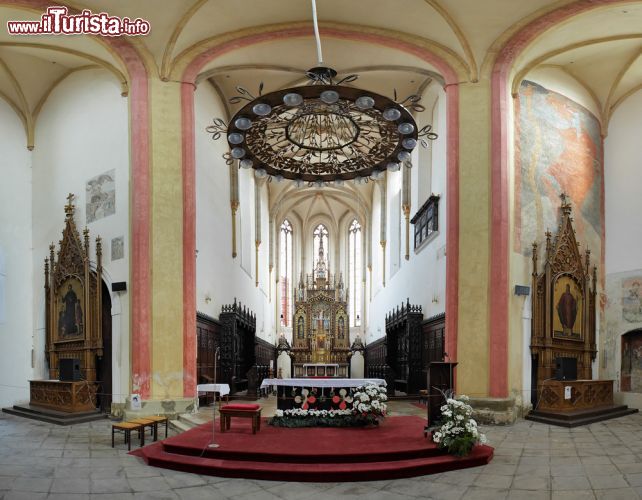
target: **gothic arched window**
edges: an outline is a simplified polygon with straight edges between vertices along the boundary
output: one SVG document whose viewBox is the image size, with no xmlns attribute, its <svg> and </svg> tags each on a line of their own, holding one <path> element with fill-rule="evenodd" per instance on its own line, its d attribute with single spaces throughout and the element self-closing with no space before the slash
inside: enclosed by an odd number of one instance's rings
<svg viewBox="0 0 642 500">
<path fill-rule="evenodd" d="M 355 218 L 351 224 L 348 231 L 349 248 L 348 261 L 349 316 L 351 326 L 360 326 L 361 301 L 362 265 L 362 233 L 361 226 Z"/>
<path fill-rule="evenodd" d="M 281 225 L 280 230 L 280 259 L 279 263 L 281 291 L 281 306 L 282 326 L 289 326 L 292 313 L 292 296 L 293 258 L 292 238 L 293 232 L 291 223 L 286 218 Z"/>
</svg>

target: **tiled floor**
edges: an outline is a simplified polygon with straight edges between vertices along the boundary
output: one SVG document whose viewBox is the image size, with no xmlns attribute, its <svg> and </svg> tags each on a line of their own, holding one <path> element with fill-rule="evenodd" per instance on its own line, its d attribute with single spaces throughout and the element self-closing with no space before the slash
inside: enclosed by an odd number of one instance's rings
<svg viewBox="0 0 642 500">
<path fill-rule="evenodd" d="M 504 427 L 488 427 L 484 429 L 496 450 L 494 460 L 488 466 L 404 480 L 332 484 L 297 483 L 228 479 L 174 472 L 146 466 L 140 459 L 128 455 L 122 443 L 115 449 L 111 449 L 109 420 L 70 427 L 60 427 L 0 414 L 0 499 L 55 499 L 68 500 L 92 498 L 105 500 L 141 498 L 158 499 L 311 499 L 358 498 L 373 500 L 424 498 L 447 499 L 585 499 L 642 499 L 642 415 L 638 414 L 570 430 L 520 420 L 515 425 Z M 423 414 L 418 408 L 406 403 L 392 404 L 392 414 Z"/>
</svg>

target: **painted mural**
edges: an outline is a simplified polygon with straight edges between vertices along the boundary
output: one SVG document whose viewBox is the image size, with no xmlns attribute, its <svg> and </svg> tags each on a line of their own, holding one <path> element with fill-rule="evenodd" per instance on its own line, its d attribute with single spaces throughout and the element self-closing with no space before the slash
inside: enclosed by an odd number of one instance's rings
<svg viewBox="0 0 642 500">
<path fill-rule="evenodd" d="M 91 223 L 108 216 L 115 214 L 115 168 L 87 181 L 86 186 L 86 213 L 87 223 Z"/>
<path fill-rule="evenodd" d="M 630 323 L 638 323 L 642 322 L 642 276 L 636 276 L 622 280 L 622 316 L 624 320 Z"/>
<path fill-rule="evenodd" d="M 565 191 L 573 205 L 574 219 L 578 240 L 583 248 L 589 247 L 593 254 L 593 261 L 599 264 L 602 256 L 603 206 L 602 194 L 603 180 L 603 153 L 599 122 L 588 110 L 571 100 L 532 82 L 524 81 L 520 88 L 519 99 L 516 103 L 515 182 L 515 218 L 514 251 L 530 256 L 533 241 L 539 241 L 546 230 L 556 231 L 559 219 L 560 194 Z"/>
</svg>

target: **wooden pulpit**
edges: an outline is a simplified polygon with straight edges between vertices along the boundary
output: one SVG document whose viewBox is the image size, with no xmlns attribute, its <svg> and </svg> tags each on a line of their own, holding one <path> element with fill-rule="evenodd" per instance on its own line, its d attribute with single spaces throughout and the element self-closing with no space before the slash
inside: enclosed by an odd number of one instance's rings
<svg viewBox="0 0 642 500">
<path fill-rule="evenodd" d="M 428 390 L 427 404 L 428 422 L 430 426 L 434 425 L 439 419 L 441 415 L 440 410 L 441 406 L 445 404 L 446 400 L 443 394 L 454 389 L 454 372 L 457 362 L 430 362 L 428 366 L 427 375 L 427 392 Z"/>
</svg>

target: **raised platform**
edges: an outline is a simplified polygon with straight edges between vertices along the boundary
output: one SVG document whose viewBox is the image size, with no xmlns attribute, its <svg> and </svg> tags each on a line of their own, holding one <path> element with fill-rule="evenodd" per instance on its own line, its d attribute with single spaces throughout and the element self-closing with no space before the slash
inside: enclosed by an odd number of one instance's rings
<svg viewBox="0 0 642 500">
<path fill-rule="evenodd" d="M 26 404 L 22 405 L 15 405 L 10 408 L 3 408 L 2 412 L 16 416 L 64 426 L 83 423 L 107 418 L 107 414 L 101 413 L 97 410 L 72 413 L 59 411 L 48 408 L 42 407 L 35 405 Z"/>
<path fill-rule="evenodd" d="M 625 405 L 609 405 L 589 409 L 569 410 L 539 410 L 531 411 L 525 418 L 529 420 L 547 424 L 561 426 L 570 428 L 628 415 L 637 413 L 639 409 L 632 409 Z"/>
<path fill-rule="evenodd" d="M 215 439 L 220 448 L 207 448 L 212 439 L 212 425 L 208 423 L 181 434 L 131 452 L 152 466 L 209 475 L 269 480 L 322 482 L 361 481 L 404 478 L 484 465 L 492 459 L 493 448 L 486 446 L 476 446 L 468 457 L 458 458 L 446 454 L 431 441 L 423 436 L 425 419 L 413 416 L 388 417 L 378 428 L 291 428 L 272 427 L 263 422 L 260 432 L 253 436 L 250 423 L 242 419 L 233 420 L 231 430 L 221 434 L 216 428 Z"/>
</svg>

